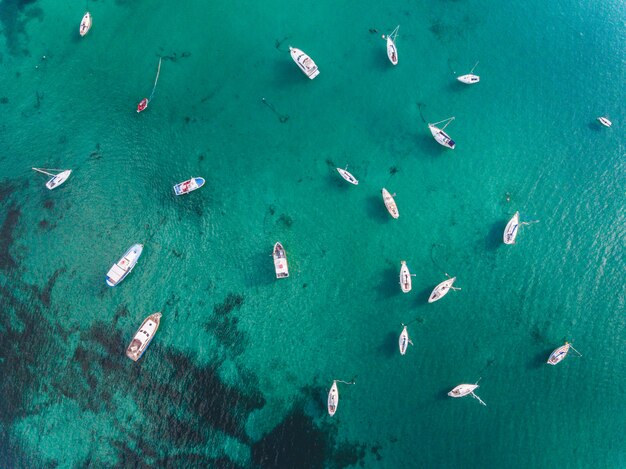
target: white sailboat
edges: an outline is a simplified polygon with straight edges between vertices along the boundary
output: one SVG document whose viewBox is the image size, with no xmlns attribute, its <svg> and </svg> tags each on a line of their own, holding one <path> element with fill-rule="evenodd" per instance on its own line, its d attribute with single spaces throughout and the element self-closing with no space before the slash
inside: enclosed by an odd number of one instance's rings
<svg viewBox="0 0 626 469">
<path fill-rule="evenodd" d="M 399 337 L 399 347 L 401 355 L 405 355 L 407 349 L 409 344 L 413 345 L 413 344 L 408 335 L 408 333 L 407 326 L 403 325 L 404 326 L 402 331 Z"/>
<path fill-rule="evenodd" d="M 86 12 L 83 17 L 80 24 L 79 32 L 81 37 L 86 35 L 89 31 L 92 25 L 92 18 L 90 12 Z"/>
<path fill-rule="evenodd" d="M 437 285 L 433 290 L 428 300 L 429 304 L 439 300 L 445 296 L 450 290 L 461 290 L 461 288 L 456 288 L 452 286 L 455 281 L 457 277 L 453 277 L 446 280 Z"/>
<path fill-rule="evenodd" d="M 399 213 L 394 199 L 390 193 L 384 188 L 382 190 L 382 196 L 386 207 L 391 216 L 395 219 L 399 218 Z"/>
<path fill-rule="evenodd" d="M 455 143 L 448 134 L 444 131 L 447 126 L 455 119 L 455 117 L 451 117 L 435 123 L 429 123 L 428 126 L 430 131 L 432 135 L 439 144 L 448 148 L 453 149 L 455 148 Z M 442 129 L 438 128 L 437 125 L 443 122 L 447 122 Z"/>
<path fill-rule="evenodd" d="M 72 171 L 72 170 L 51 169 L 41 168 L 31 168 L 34 170 L 52 177 L 47 181 L 46 186 L 49 190 L 51 190 L 59 186 L 65 182 L 69 177 Z M 59 173 L 55 174 L 48 171 L 60 171 Z"/>
<path fill-rule="evenodd" d="M 320 72 L 317 66 L 313 60 L 305 53 L 302 50 L 289 46 L 290 53 L 293 60 L 297 64 L 304 74 L 308 76 L 311 80 L 318 76 Z"/>
<path fill-rule="evenodd" d="M 386 44 L 387 54 L 389 59 L 393 65 L 397 65 L 398 61 L 398 57 L 397 48 L 395 43 L 397 35 L 398 35 L 399 25 L 392 31 L 392 33 L 386 36 L 382 34 L 382 38 L 386 40 Z"/>
<path fill-rule="evenodd" d="M 402 291 L 406 293 L 410 292 L 412 287 L 412 281 L 410 272 L 406 264 L 406 261 L 401 261 L 400 279 L 400 283 Z"/>
<path fill-rule="evenodd" d="M 482 405 L 486 406 L 486 403 L 479 398 L 474 392 L 479 386 L 477 381 L 475 384 L 461 384 L 452 389 L 447 395 L 451 397 L 458 398 L 463 397 L 469 395 L 478 400 Z"/>
<path fill-rule="evenodd" d="M 503 238 L 504 243 L 509 245 L 515 243 L 515 239 L 517 235 L 519 226 L 519 211 L 517 211 L 507 224 L 504 231 Z"/>
<path fill-rule="evenodd" d="M 340 168 L 336 168 L 339 173 L 342 177 L 344 179 L 350 183 L 354 185 L 358 185 L 358 181 L 351 173 L 347 171 L 347 165 L 345 169 Z"/>
<path fill-rule="evenodd" d="M 457 77 L 457 80 L 465 84 L 474 84 L 479 82 L 480 81 L 480 77 L 476 75 L 472 74 L 475 68 L 478 64 L 480 62 L 477 62 L 471 70 L 469 74 L 464 75 Z"/>
<path fill-rule="evenodd" d="M 337 384 L 339 382 L 350 385 L 355 384 L 355 382 L 349 382 L 338 380 L 334 380 L 330 390 L 328 394 L 327 405 L 329 415 L 332 416 L 336 413 L 338 405 L 339 400 L 339 396 Z"/>
<path fill-rule="evenodd" d="M 612 126 L 612 122 L 607 118 L 603 116 L 599 117 L 597 119 L 603 126 L 610 127 Z"/>
<path fill-rule="evenodd" d="M 582 356 L 570 343 L 566 342 L 563 346 L 559 347 L 552 352 L 548 358 L 547 363 L 551 365 L 556 365 L 562 361 L 566 357 L 568 353 L 570 348 L 575 351 L 578 355 L 582 357 Z"/>
</svg>

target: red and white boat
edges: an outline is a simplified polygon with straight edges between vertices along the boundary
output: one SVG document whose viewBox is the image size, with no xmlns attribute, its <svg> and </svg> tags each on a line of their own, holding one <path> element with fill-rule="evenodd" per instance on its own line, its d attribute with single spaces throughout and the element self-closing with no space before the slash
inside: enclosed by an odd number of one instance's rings
<svg viewBox="0 0 626 469">
<path fill-rule="evenodd" d="M 137 111 L 138 113 L 144 111 L 148 106 L 149 101 L 148 98 L 144 98 L 138 105 L 137 107 Z"/>
<path fill-rule="evenodd" d="M 389 59 L 393 65 L 397 65 L 398 61 L 398 56 L 397 49 L 395 43 L 399 28 L 398 25 L 392 32 L 392 33 L 386 36 L 386 41 L 387 53 Z M 383 39 L 385 39 L 385 36 L 383 35 Z"/>
<path fill-rule="evenodd" d="M 205 184 L 205 179 L 201 177 L 193 177 L 188 180 L 182 182 L 173 186 L 175 193 L 177 196 L 186 194 L 195 190 L 201 187 Z"/>
</svg>

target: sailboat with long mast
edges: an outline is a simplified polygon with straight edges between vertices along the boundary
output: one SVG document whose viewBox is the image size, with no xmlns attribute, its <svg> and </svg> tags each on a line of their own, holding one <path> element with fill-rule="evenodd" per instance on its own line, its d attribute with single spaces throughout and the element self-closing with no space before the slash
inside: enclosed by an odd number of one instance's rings
<svg viewBox="0 0 626 469">
<path fill-rule="evenodd" d="M 51 179 L 47 181 L 46 186 L 49 190 L 51 190 L 59 186 L 65 182 L 69 177 L 72 171 L 72 170 L 53 169 L 39 168 L 33 168 L 32 169 L 38 172 L 51 176 Z M 55 174 L 48 171 L 59 171 L 59 173 Z"/>
<path fill-rule="evenodd" d="M 453 149 L 455 148 L 455 143 L 448 134 L 444 131 L 447 126 L 455 119 L 455 117 L 451 117 L 435 123 L 428 123 L 429 130 L 430 130 L 432 135 L 439 144 L 448 148 Z M 442 129 L 438 128 L 437 125 L 443 122 L 447 122 Z"/>
</svg>

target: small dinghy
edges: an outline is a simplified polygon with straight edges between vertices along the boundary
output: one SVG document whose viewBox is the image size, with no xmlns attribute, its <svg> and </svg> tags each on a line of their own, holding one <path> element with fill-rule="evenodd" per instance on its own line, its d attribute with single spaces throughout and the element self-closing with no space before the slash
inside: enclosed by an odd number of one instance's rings
<svg viewBox="0 0 626 469">
<path fill-rule="evenodd" d="M 582 354 L 575 349 L 570 343 L 566 342 L 564 345 L 554 350 L 550 355 L 547 361 L 547 363 L 551 365 L 555 365 L 559 363 L 566 357 L 568 353 L 570 348 L 575 351 L 578 356 L 582 357 Z"/>
<path fill-rule="evenodd" d="M 202 187 L 205 183 L 205 179 L 201 177 L 193 177 L 189 179 L 173 186 L 175 194 L 178 196 L 186 194 Z"/>
<path fill-rule="evenodd" d="M 434 124 L 430 123 L 428 125 L 430 131 L 432 135 L 439 144 L 448 148 L 453 149 L 455 148 L 455 143 L 450 137 L 444 130 L 456 117 L 452 117 L 435 123 Z M 442 129 L 438 128 L 437 125 L 443 122 L 447 122 Z"/>
<path fill-rule="evenodd" d="M 405 355 L 407 349 L 409 344 L 413 345 L 413 344 L 408 335 L 408 333 L 407 326 L 404 326 L 402 331 L 399 337 L 399 347 L 401 355 Z"/>
<path fill-rule="evenodd" d="M 31 168 L 36 171 L 47 175 L 52 177 L 46 183 L 46 187 L 51 190 L 59 186 L 65 182 L 69 177 L 72 171 L 73 170 L 60 170 L 40 168 Z M 55 174 L 48 171 L 61 171 Z"/>
<path fill-rule="evenodd" d="M 395 219 L 399 218 L 399 213 L 394 199 L 388 191 L 384 187 L 382 190 L 382 196 L 386 207 L 391 216 Z"/>
<path fill-rule="evenodd" d="M 133 338 L 126 351 L 127 357 L 136 362 L 140 359 L 143 354 L 152 340 L 160 324 L 161 313 L 157 312 L 149 316 L 145 319 Z"/>
<path fill-rule="evenodd" d="M 327 404 L 328 410 L 329 415 L 332 416 L 336 413 L 338 405 L 339 400 L 339 396 L 337 384 L 339 382 L 350 385 L 356 383 L 352 382 L 347 382 L 339 380 L 334 380 L 330 390 L 328 394 Z"/>
<path fill-rule="evenodd" d="M 503 238 L 504 243 L 509 245 L 515 243 L 515 239 L 517 235 L 519 226 L 519 211 L 517 211 L 507 224 L 504 231 Z"/>
<path fill-rule="evenodd" d="M 134 244 L 111 268 L 108 272 L 106 278 L 106 282 L 108 286 L 113 287 L 120 283 L 133 269 L 142 253 L 143 248 L 143 244 Z"/>
<path fill-rule="evenodd" d="M 350 183 L 354 185 L 358 185 L 358 181 L 351 173 L 347 171 L 347 167 L 346 165 L 346 169 L 338 168 L 336 168 L 339 173 L 342 177 L 344 179 Z"/>
<path fill-rule="evenodd" d="M 149 98 L 145 98 L 141 100 L 137 107 L 137 112 L 139 113 L 145 110 L 148 106 L 149 102 L 153 99 L 159 77 L 162 60 L 162 58 L 160 58 L 159 62 L 156 76 L 155 81 L 153 87 L 153 89 Z"/>
<path fill-rule="evenodd" d="M 460 290 L 460 288 L 456 288 L 452 286 L 456 279 L 456 277 L 454 277 L 446 280 L 437 285 L 433 290 L 428 300 L 429 304 L 439 300 L 445 296 L 450 290 Z"/>
<path fill-rule="evenodd" d="M 81 37 L 86 35 L 89 31 L 92 25 L 92 18 L 90 13 L 86 12 L 83 17 L 80 24 L 79 32 Z"/>
<path fill-rule="evenodd" d="M 398 61 L 398 57 L 396 45 L 395 43 L 399 28 L 398 25 L 392 32 L 392 33 L 386 36 L 386 42 L 387 54 L 390 61 L 393 65 L 397 65 Z M 382 38 L 385 39 L 385 35 L 383 35 Z"/>
<path fill-rule="evenodd" d="M 600 117 L 597 118 L 597 119 L 603 126 L 610 127 L 612 126 L 612 122 L 607 118 L 602 116 Z"/>
<path fill-rule="evenodd" d="M 486 406 L 485 402 L 480 399 L 473 391 L 479 387 L 477 383 L 475 384 L 461 384 L 452 389 L 448 394 L 448 396 L 456 398 L 464 397 L 465 396 L 470 395 L 479 401 L 482 405 Z"/>
<path fill-rule="evenodd" d="M 480 77 L 476 75 L 472 74 L 475 68 L 478 64 L 480 62 L 477 62 L 471 70 L 469 74 L 464 75 L 457 77 L 457 80 L 465 84 L 474 84 L 479 82 L 480 81 Z"/>
<path fill-rule="evenodd" d="M 400 283 L 402 291 L 406 293 L 410 292 L 412 287 L 412 281 L 410 272 L 406 264 L 406 261 L 401 261 L 400 279 Z"/>
<path fill-rule="evenodd" d="M 273 253 L 274 264 L 275 268 L 276 278 L 284 278 L 289 277 L 288 266 L 285 250 L 280 242 L 276 242 L 274 246 Z"/>
<path fill-rule="evenodd" d="M 305 53 L 302 50 L 289 46 L 290 53 L 292 58 L 306 76 L 307 76 L 311 79 L 313 79 L 319 75 L 319 70 L 317 66 L 313 60 Z"/>
</svg>

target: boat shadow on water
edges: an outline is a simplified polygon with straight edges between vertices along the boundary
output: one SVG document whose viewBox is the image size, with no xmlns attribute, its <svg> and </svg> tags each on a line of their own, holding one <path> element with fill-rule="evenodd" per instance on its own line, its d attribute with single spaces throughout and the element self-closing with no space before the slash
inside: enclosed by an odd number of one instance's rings
<svg viewBox="0 0 626 469">
<path fill-rule="evenodd" d="M 376 196 L 372 195 L 367 198 L 366 202 L 366 206 L 367 214 L 370 218 L 382 224 L 388 222 L 394 222 L 394 220 L 388 212 L 386 208 L 383 200 L 380 194 Z"/>
<path fill-rule="evenodd" d="M 265 252 L 259 252 L 249 258 L 249 264 L 251 267 L 250 271 L 246 276 L 246 283 L 248 287 L 257 287 L 264 286 L 275 283 L 276 281 L 281 280 L 276 278 L 271 252 L 269 254 Z"/>
<path fill-rule="evenodd" d="M 399 270 L 393 267 L 390 267 L 383 270 L 377 277 L 381 279 L 376 288 L 380 297 L 384 299 L 390 298 L 394 296 L 403 294 L 400 287 L 399 280 Z"/>
<path fill-rule="evenodd" d="M 281 56 L 281 58 L 276 60 L 273 67 L 275 71 L 275 82 L 279 87 L 286 86 L 291 86 L 307 84 L 311 80 L 304 74 L 287 54 L 286 56 Z"/>
<path fill-rule="evenodd" d="M 399 355 L 398 344 L 398 331 L 389 331 L 385 336 L 382 342 L 378 348 L 378 350 L 384 357 L 388 359 L 392 358 L 396 355 Z"/>
<path fill-rule="evenodd" d="M 428 305 L 428 300 L 433 290 L 436 285 L 432 285 L 434 286 L 427 287 L 423 289 L 414 295 L 415 297 L 413 301 L 414 307 L 419 308 L 423 307 Z"/>
<path fill-rule="evenodd" d="M 550 355 L 553 349 L 549 348 L 543 351 L 536 354 L 531 360 L 527 362 L 526 367 L 528 370 L 532 370 L 542 368 L 547 365 L 547 359 Z"/>
<path fill-rule="evenodd" d="M 446 148 L 436 142 L 429 133 L 420 133 L 414 137 L 415 143 L 421 150 L 419 154 L 424 155 L 430 158 L 441 158 L 446 156 L 446 153 L 453 152 L 455 151 Z M 426 128 L 426 132 L 428 132 L 428 128 Z"/>
<path fill-rule="evenodd" d="M 502 220 L 492 224 L 487 235 L 485 239 L 485 245 L 487 250 L 495 250 L 503 244 L 503 234 L 507 224 L 507 220 Z"/>
</svg>

